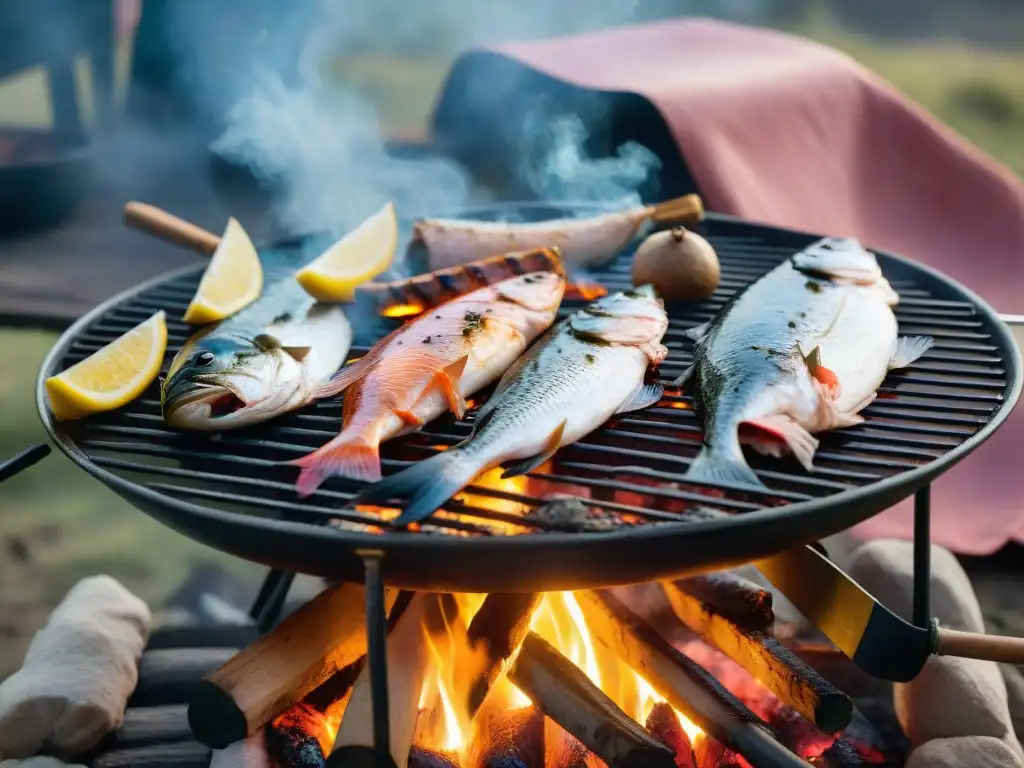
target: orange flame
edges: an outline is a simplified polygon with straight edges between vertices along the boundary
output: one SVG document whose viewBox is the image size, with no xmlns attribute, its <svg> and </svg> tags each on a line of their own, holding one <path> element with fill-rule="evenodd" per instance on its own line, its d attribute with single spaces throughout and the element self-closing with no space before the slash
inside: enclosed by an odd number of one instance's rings
<svg viewBox="0 0 1024 768">
<path fill-rule="evenodd" d="M 591 301 L 605 296 L 609 293 L 606 288 L 597 282 L 582 280 L 578 281 L 569 283 L 566 286 L 564 297 L 567 300 L 576 300 Z"/>
<path fill-rule="evenodd" d="M 424 306 L 417 304 L 395 304 L 382 309 L 379 314 L 384 317 L 393 318 L 402 318 L 411 317 L 419 314 L 424 311 Z"/>
</svg>

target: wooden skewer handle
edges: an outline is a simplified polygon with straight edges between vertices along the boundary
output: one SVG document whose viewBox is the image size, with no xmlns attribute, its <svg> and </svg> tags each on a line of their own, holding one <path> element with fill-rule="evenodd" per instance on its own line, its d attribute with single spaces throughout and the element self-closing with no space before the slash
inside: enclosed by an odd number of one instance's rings
<svg viewBox="0 0 1024 768">
<path fill-rule="evenodd" d="M 1024 664 L 1024 638 L 991 635 L 946 629 L 939 629 L 937 634 L 936 653 L 942 655 L 993 661 L 1012 664 Z"/>
<path fill-rule="evenodd" d="M 155 206 L 135 201 L 126 203 L 124 210 L 124 220 L 127 225 L 146 232 L 157 237 L 206 255 L 212 255 L 220 243 L 221 237 L 189 222 L 179 218 Z"/>
</svg>

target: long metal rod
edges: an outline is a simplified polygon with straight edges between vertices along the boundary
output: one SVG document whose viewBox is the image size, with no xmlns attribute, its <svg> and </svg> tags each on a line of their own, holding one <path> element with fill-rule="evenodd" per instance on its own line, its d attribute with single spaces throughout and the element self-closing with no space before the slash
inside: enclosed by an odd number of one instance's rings
<svg viewBox="0 0 1024 768">
<path fill-rule="evenodd" d="M 51 450 L 50 446 L 46 444 L 38 444 L 24 450 L 12 458 L 0 463 L 0 482 L 7 480 L 32 466 L 50 454 Z"/>
<path fill-rule="evenodd" d="M 379 551 L 364 551 L 357 553 L 363 558 L 365 577 L 367 643 L 373 722 L 373 740 L 376 768 L 394 768 L 390 747 L 389 694 L 387 668 L 387 624 L 384 585 L 381 572 L 381 561 L 383 553 Z"/>
<path fill-rule="evenodd" d="M 930 484 L 922 487 L 915 493 L 914 502 L 914 575 L 913 598 L 913 622 L 917 627 L 928 628 L 930 621 Z"/>
<path fill-rule="evenodd" d="M 295 572 L 277 570 L 270 570 L 250 610 L 250 614 L 261 633 L 266 633 L 273 627 L 279 617 L 295 577 Z"/>
</svg>

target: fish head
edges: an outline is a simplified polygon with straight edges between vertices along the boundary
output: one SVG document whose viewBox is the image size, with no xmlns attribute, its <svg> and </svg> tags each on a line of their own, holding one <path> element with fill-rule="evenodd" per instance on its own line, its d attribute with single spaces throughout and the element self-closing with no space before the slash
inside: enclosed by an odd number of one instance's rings
<svg viewBox="0 0 1024 768">
<path fill-rule="evenodd" d="M 563 275 L 553 271 L 539 271 L 525 274 L 497 283 L 494 287 L 496 298 L 536 312 L 555 312 L 560 305 L 567 281 Z"/>
<path fill-rule="evenodd" d="M 279 349 L 268 349 L 252 341 L 232 337 L 210 336 L 187 343 L 173 360 L 161 387 L 161 401 L 164 418 L 172 427 L 203 431 L 219 431 L 261 422 L 280 410 L 293 394 L 301 375 L 300 364 Z"/>
<path fill-rule="evenodd" d="M 663 302 L 651 285 L 644 285 L 627 292 L 617 292 L 595 300 L 570 318 L 570 326 L 576 333 L 609 343 L 641 345 L 660 342 L 667 329 L 668 321 Z"/>
<path fill-rule="evenodd" d="M 836 282 L 845 282 L 863 285 L 873 285 L 884 279 L 880 266 L 875 255 L 863 247 L 856 238 L 825 238 L 812 244 L 792 257 L 793 266 L 799 271 L 823 277 Z"/>
</svg>

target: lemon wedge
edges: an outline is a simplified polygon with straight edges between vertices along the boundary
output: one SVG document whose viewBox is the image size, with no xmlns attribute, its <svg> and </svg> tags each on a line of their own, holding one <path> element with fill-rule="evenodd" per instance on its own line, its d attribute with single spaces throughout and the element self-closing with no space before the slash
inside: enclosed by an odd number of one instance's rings
<svg viewBox="0 0 1024 768">
<path fill-rule="evenodd" d="M 45 386 L 51 410 L 58 420 L 78 419 L 93 413 L 115 409 L 129 403 L 143 393 L 159 374 L 167 347 L 167 330 L 164 311 L 159 312 L 89 356 L 57 375 L 46 379 Z"/>
<path fill-rule="evenodd" d="M 356 286 L 368 281 L 388 268 L 393 260 L 398 240 L 398 226 L 394 206 L 391 202 L 331 246 L 315 260 L 297 272 L 296 278 L 300 285 L 314 298 L 323 302 L 336 303 L 353 301 Z"/>
<path fill-rule="evenodd" d="M 235 313 L 259 297 L 263 286 L 262 266 L 256 249 L 248 235 L 236 219 L 230 218 L 219 245 L 213 254 L 196 292 L 183 317 L 184 323 L 207 324 L 221 320 Z"/>
</svg>

